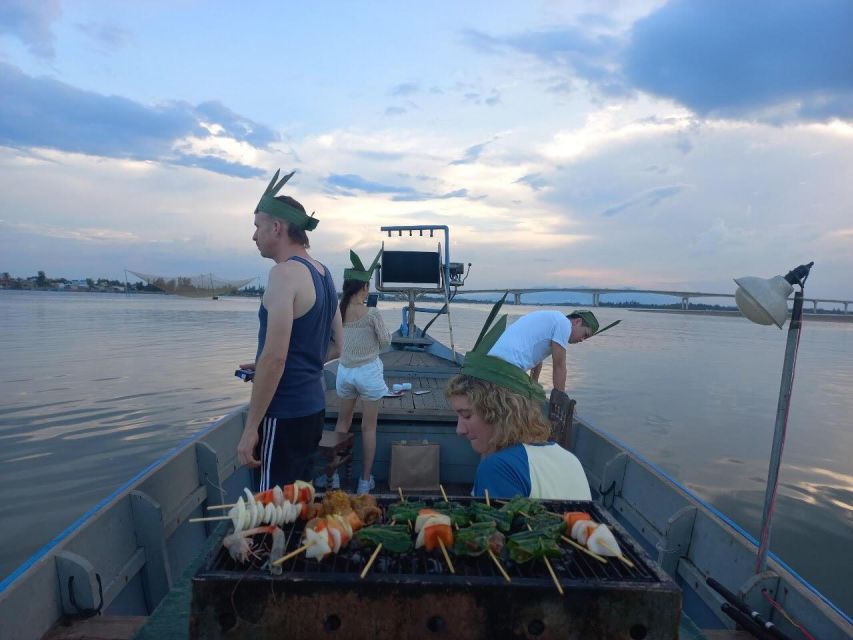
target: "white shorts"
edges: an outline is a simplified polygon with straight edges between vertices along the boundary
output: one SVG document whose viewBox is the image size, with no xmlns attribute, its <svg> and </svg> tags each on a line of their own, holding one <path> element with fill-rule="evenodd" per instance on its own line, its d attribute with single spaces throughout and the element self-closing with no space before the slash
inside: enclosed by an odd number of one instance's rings
<svg viewBox="0 0 853 640">
<path fill-rule="evenodd" d="M 336 392 L 339 397 L 345 399 L 354 399 L 360 396 L 367 400 L 380 400 L 388 391 L 384 378 L 384 369 L 381 359 L 378 357 L 373 361 L 355 368 L 349 368 L 339 364 L 337 372 L 336 385 Z"/>
</svg>

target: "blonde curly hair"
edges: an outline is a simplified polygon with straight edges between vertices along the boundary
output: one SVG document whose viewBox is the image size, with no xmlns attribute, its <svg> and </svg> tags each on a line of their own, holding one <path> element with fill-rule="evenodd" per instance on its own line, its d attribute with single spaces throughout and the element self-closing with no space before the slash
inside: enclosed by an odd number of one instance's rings
<svg viewBox="0 0 853 640">
<path fill-rule="evenodd" d="M 490 444 L 495 451 L 517 444 L 541 443 L 547 441 L 551 434 L 551 426 L 542 413 L 542 409 L 538 402 L 502 386 L 470 376 L 459 374 L 450 379 L 445 391 L 447 397 L 466 396 L 476 412 L 485 422 L 494 426 L 494 433 Z"/>
</svg>

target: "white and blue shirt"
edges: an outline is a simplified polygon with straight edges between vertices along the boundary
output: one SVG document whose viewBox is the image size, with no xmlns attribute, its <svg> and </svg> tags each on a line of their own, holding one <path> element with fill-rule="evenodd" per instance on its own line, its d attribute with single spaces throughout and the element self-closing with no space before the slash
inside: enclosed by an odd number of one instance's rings
<svg viewBox="0 0 853 640">
<path fill-rule="evenodd" d="M 473 496 L 483 496 L 488 489 L 490 497 L 512 498 L 518 496 L 540 499 L 565 500 L 591 500 L 590 488 L 581 464 L 575 456 L 554 442 L 539 444 L 517 444 L 495 452 L 482 459 L 477 469 L 473 491 Z"/>
</svg>

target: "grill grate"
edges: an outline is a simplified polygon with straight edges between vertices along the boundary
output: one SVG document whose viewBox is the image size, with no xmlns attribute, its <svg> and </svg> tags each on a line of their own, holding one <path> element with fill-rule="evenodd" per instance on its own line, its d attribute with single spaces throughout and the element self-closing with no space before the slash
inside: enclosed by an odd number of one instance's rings
<svg viewBox="0 0 853 640">
<path fill-rule="evenodd" d="M 551 512 L 586 511 L 598 522 L 603 522 L 611 528 L 624 554 L 634 564 L 633 569 L 614 557 L 603 563 L 561 542 L 561 557 L 549 559 L 559 579 L 566 582 L 632 583 L 659 582 L 656 572 L 650 568 L 647 560 L 627 534 L 599 505 L 590 502 L 544 501 L 544 506 Z M 417 550 L 403 555 L 380 553 L 365 579 L 396 582 L 470 581 L 490 583 L 504 581 L 494 563 L 485 555 L 476 558 L 452 555 L 455 574 L 451 574 L 440 553 Z M 319 563 L 300 554 L 283 564 L 283 576 L 341 580 L 351 576 L 360 581 L 359 575 L 373 552 L 373 547 L 360 548 L 354 542 Z M 242 579 L 267 580 L 280 579 L 270 575 L 257 560 L 248 567 L 236 564 L 221 545 L 202 571 L 234 574 Z M 552 581 L 542 560 L 518 564 L 503 556 L 501 562 L 515 584 L 535 584 Z M 297 522 L 284 529 L 287 537 L 286 554 L 300 547 L 304 522 Z M 397 501 L 393 496 L 379 496 L 376 501 L 383 509 Z M 432 504 L 438 500 L 428 497 L 413 496 L 408 499 Z M 472 498 L 455 498 L 454 502 L 466 505 Z M 269 536 L 259 544 L 269 547 Z"/>
</svg>

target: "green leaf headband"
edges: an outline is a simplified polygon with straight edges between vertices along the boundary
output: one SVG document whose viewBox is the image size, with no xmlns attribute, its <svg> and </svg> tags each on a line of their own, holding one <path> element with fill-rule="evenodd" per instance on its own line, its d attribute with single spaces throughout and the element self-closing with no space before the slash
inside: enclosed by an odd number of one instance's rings
<svg viewBox="0 0 853 640">
<path fill-rule="evenodd" d="M 615 326 L 621 322 L 621 320 L 617 320 L 604 328 L 599 330 L 599 323 L 594 314 L 591 311 L 584 310 L 580 311 L 573 311 L 569 316 L 578 316 L 582 319 L 584 324 L 592 330 L 590 337 L 600 334 Z"/>
<path fill-rule="evenodd" d="M 274 197 L 296 172 L 294 171 L 284 176 L 277 182 L 280 173 L 280 169 L 276 172 L 263 194 L 254 212 L 262 212 L 277 218 L 285 220 L 306 231 L 310 231 L 316 228 L 319 220 L 313 217 L 313 213 L 309 216 L 303 211 Z"/>
<path fill-rule="evenodd" d="M 350 257 L 353 267 L 344 270 L 344 280 L 355 280 L 365 282 L 369 282 L 372 274 L 375 269 L 382 254 L 382 250 L 378 253 L 368 269 L 365 268 L 361 260 L 355 252 L 350 249 Z"/>
<path fill-rule="evenodd" d="M 490 328 L 489 328 L 505 300 L 507 293 L 494 305 L 482 329 L 473 349 L 466 354 L 462 368 L 462 374 L 490 382 L 502 386 L 536 401 L 544 402 L 546 398 L 543 387 L 529 376 L 524 370 L 497 357 L 488 355 L 489 351 L 506 329 L 507 315 L 505 314 Z"/>
</svg>

